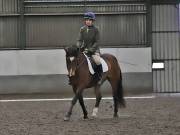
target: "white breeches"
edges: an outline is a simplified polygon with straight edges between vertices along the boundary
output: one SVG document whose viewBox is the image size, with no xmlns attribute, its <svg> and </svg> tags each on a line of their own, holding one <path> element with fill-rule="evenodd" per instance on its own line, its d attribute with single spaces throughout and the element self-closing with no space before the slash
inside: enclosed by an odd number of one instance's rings
<svg viewBox="0 0 180 135">
<path fill-rule="evenodd" d="M 92 55 L 92 57 L 94 61 L 96 64 L 96 65 L 100 65 L 101 64 L 100 59 L 100 54 L 98 53 L 94 53 L 96 54 Z"/>
</svg>

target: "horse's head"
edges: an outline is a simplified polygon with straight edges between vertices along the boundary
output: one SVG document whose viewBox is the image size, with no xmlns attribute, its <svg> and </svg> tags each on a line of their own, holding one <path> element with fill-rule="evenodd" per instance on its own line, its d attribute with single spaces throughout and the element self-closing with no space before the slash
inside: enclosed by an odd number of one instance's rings
<svg viewBox="0 0 180 135">
<path fill-rule="evenodd" d="M 77 59 L 79 52 L 78 48 L 75 46 L 71 46 L 73 47 L 67 47 L 64 49 L 66 53 L 66 61 L 68 73 L 69 77 L 71 77 L 75 75 L 75 73 L 77 66 Z"/>
</svg>

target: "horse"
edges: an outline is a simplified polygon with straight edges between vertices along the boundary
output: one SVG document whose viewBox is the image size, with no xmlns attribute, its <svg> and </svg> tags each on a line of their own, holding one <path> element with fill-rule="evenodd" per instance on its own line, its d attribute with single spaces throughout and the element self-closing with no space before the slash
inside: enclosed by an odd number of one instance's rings
<svg viewBox="0 0 180 135">
<path fill-rule="evenodd" d="M 78 99 L 84 115 L 84 119 L 88 119 L 88 113 L 84 104 L 83 95 L 82 96 L 84 89 L 94 87 L 94 91 L 96 96 L 96 101 L 92 114 L 93 117 L 97 117 L 98 110 L 100 102 L 102 98 L 101 92 L 100 91 L 100 87 L 104 82 L 104 81 L 108 80 L 112 88 L 112 93 L 114 104 L 114 112 L 113 117 L 116 118 L 118 117 L 118 108 L 121 107 L 125 107 L 125 103 L 123 91 L 122 80 L 122 75 L 120 67 L 116 58 L 116 57 L 111 54 L 101 54 L 101 57 L 104 59 L 108 66 L 108 71 L 102 74 L 102 78 L 100 83 L 97 81 L 99 81 L 98 77 L 95 77 L 89 72 L 87 60 L 85 54 L 76 47 L 68 47 L 64 48 L 66 56 L 66 64 L 68 72 L 69 81 L 75 95 L 72 99 L 69 109 L 64 118 L 64 121 L 69 121 L 72 114 L 73 107 L 76 103 Z"/>
</svg>

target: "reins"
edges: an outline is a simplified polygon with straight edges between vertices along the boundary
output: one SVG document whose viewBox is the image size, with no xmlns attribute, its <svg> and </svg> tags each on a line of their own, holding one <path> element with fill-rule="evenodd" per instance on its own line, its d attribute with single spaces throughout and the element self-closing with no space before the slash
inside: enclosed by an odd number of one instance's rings
<svg viewBox="0 0 180 135">
<path fill-rule="evenodd" d="M 81 62 L 81 63 L 77 65 L 76 69 L 78 69 L 86 60 L 86 59 L 82 61 Z M 83 53 L 83 55 L 84 55 L 84 54 Z"/>
</svg>

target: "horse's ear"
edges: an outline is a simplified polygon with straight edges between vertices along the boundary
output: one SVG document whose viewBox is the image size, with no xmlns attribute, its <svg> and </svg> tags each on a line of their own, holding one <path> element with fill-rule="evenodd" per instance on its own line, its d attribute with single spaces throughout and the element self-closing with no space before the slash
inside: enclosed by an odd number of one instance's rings
<svg viewBox="0 0 180 135">
<path fill-rule="evenodd" d="M 64 47 L 64 50 L 67 54 L 68 50 L 68 47 Z"/>
</svg>

